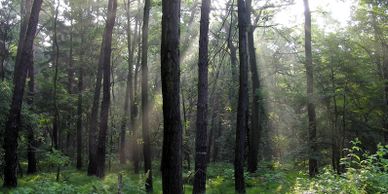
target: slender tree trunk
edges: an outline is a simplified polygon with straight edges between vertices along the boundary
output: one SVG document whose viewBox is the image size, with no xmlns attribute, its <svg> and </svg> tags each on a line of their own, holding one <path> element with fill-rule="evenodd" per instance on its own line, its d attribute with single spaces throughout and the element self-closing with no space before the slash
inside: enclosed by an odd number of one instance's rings
<svg viewBox="0 0 388 194">
<path fill-rule="evenodd" d="M 4 178 L 3 187 L 16 187 L 17 185 L 16 170 L 17 172 L 17 146 L 18 134 L 21 126 L 20 119 L 22 103 L 27 72 L 27 68 L 33 63 L 33 55 L 32 51 L 33 47 L 33 41 L 35 36 L 39 18 L 39 14 L 42 4 L 42 0 L 34 0 L 32 7 L 27 29 L 25 35 L 19 42 L 16 59 L 15 66 L 15 70 L 13 82 L 14 86 L 13 91 L 13 95 L 10 110 L 6 124 L 4 136 L 4 143 L 3 147 L 5 152 L 4 161 L 5 161 L 4 170 Z"/>
<path fill-rule="evenodd" d="M 339 140 L 341 135 L 339 132 L 337 124 L 338 124 L 338 107 L 337 102 L 336 93 L 335 76 L 333 66 L 330 67 L 331 75 L 332 92 L 333 94 L 332 98 L 333 108 L 333 113 L 334 113 L 332 121 L 333 124 L 332 129 L 332 162 L 333 170 L 337 172 L 337 174 L 340 174 L 340 155 Z"/>
<path fill-rule="evenodd" d="M 103 62 L 106 54 L 104 50 L 106 42 L 104 36 L 102 41 L 100 53 L 99 60 L 97 68 L 97 71 L 95 87 L 91 112 L 89 130 L 89 142 L 88 140 L 89 146 L 89 154 L 88 173 L 87 171 L 88 176 L 95 175 L 96 175 L 97 167 L 96 150 L 97 144 L 98 118 L 101 91 L 102 81 Z"/>
<path fill-rule="evenodd" d="M 260 82 L 259 75 L 257 67 L 256 54 L 254 44 L 254 28 L 250 22 L 249 22 L 248 37 L 249 61 L 251 73 L 252 87 L 252 94 L 253 98 L 252 103 L 251 126 L 248 137 L 249 146 L 248 161 L 248 171 L 252 173 L 256 172 L 257 168 L 258 158 L 258 152 L 260 141 L 260 135 L 262 130 L 260 110 L 261 103 L 260 98 L 261 95 L 260 90 Z M 251 4 L 251 0 L 247 0 L 247 5 L 248 21 L 252 21 L 251 20 L 251 15 L 252 9 Z"/>
<path fill-rule="evenodd" d="M 34 130 L 33 125 L 29 125 L 28 127 L 27 125 L 27 139 L 28 143 L 27 148 L 27 159 L 28 161 L 27 174 L 32 174 L 36 172 L 37 170 L 36 163 L 35 151 L 36 153 L 36 143 L 34 135 Z M 27 103 L 29 106 L 30 111 L 33 112 L 34 108 L 33 106 L 34 94 L 35 93 L 34 88 L 35 81 L 34 72 L 34 67 L 33 60 L 32 58 L 31 60 L 31 64 L 29 64 L 27 72 L 28 80 L 28 88 Z M 24 33 L 22 34 L 26 33 L 27 27 L 27 23 L 30 16 L 31 9 L 32 5 L 32 0 L 26 0 L 22 3 L 21 7 L 22 13 L 25 16 L 23 17 L 21 31 Z M 22 36 L 20 40 L 24 40 Z M 30 56 L 33 58 L 33 54 Z"/>
<path fill-rule="evenodd" d="M 164 129 L 163 141 L 162 162 L 161 166 L 162 176 L 162 183 L 163 193 L 183 194 L 182 167 L 182 126 L 181 122 L 179 90 L 180 86 L 179 40 L 180 34 L 180 0 L 162 0 L 162 26 L 161 49 L 161 73 L 162 83 L 163 105 Z"/>
<path fill-rule="evenodd" d="M 78 97 L 77 116 L 77 128 L 76 132 L 77 138 L 77 154 L 76 167 L 77 169 L 81 169 L 83 165 L 82 164 L 82 122 L 82 118 L 83 108 L 82 110 L 83 102 L 83 98 L 82 94 L 83 86 L 83 70 L 81 66 L 79 70 L 78 90 Z"/>
<path fill-rule="evenodd" d="M 234 174 L 235 178 L 235 189 L 237 193 L 245 193 L 244 168 L 245 139 L 246 135 L 247 126 L 248 98 L 248 49 L 247 38 L 248 21 L 246 4 L 246 0 L 238 0 L 238 16 L 239 38 L 239 48 L 240 64 L 239 93 L 237 114 L 236 137 L 235 157 L 234 166 L 235 170 Z"/>
<path fill-rule="evenodd" d="M 148 47 L 148 35 L 149 17 L 151 5 L 151 0 L 145 0 L 144 11 L 142 31 L 142 62 L 141 60 L 142 66 L 142 114 L 143 144 L 144 166 L 144 170 L 147 175 L 146 180 L 145 187 L 147 192 L 152 192 L 153 190 L 152 180 L 151 149 L 149 133 L 149 119 L 148 86 L 148 67 L 147 63 Z"/>
<path fill-rule="evenodd" d="M 198 97 L 197 106 L 196 137 L 195 141 L 196 145 L 195 160 L 195 172 L 193 190 L 193 194 L 202 194 L 206 193 L 206 181 L 207 155 L 207 136 L 208 114 L 208 38 L 209 24 L 210 4 L 210 0 L 202 0 L 201 13 L 200 30 L 199 47 L 198 70 Z"/>
<path fill-rule="evenodd" d="M 313 82 L 313 65 L 312 60 L 311 37 L 311 14 L 308 0 L 304 0 L 305 12 L 305 44 L 306 66 L 307 88 L 307 106 L 308 110 L 309 136 L 309 173 L 310 177 L 315 177 L 318 172 L 318 161 L 316 156 L 318 153 L 316 134 L 316 117 L 314 101 Z"/>
<path fill-rule="evenodd" d="M 32 174 L 36 172 L 37 168 L 36 163 L 37 163 L 35 154 L 36 150 L 36 143 L 34 135 L 34 129 L 32 125 L 29 125 L 27 131 L 27 137 L 28 141 L 27 150 L 27 159 L 28 161 L 27 174 Z M 34 74 L 34 67 L 32 62 L 28 68 L 28 79 L 29 77 L 28 84 L 28 94 L 27 103 L 29 106 L 31 113 L 34 109 L 33 106 L 34 92 L 35 94 L 34 87 L 34 81 L 35 83 Z"/>
<path fill-rule="evenodd" d="M 134 166 L 134 173 L 137 174 L 139 173 L 139 158 L 140 160 L 137 139 L 137 125 L 138 119 L 137 121 L 138 109 L 137 103 L 138 99 L 138 71 L 140 64 L 140 58 L 141 58 L 140 54 L 141 48 L 140 33 L 141 29 L 140 28 L 141 24 L 136 18 L 135 25 L 135 31 L 133 47 L 137 47 L 137 56 L 134 75 L 133 86 L 133 98 L 131 108 L 131 123 L 133 123 L 132 131 L 131 135 L 132 135 L 133 164 Z M 133 51 L 132 54 L 133 56 Z"/>
<path fill-rule="evenodd" d="M 106 143 L 106 139 L 108 124 L 108 118 L 110 102 L 110 76 L 111 69 L 110 65 L 111 61 L 111 52 L 112 34 L 115 21 L 117 6 L 117 0 L 109 0 L 108 5 L 108 19 L 107 19 L 104 33 L 104 37 L 103 41 L 105 42 L 104 47 L 101 48 L 105 54 L 100 62 L 103 67 L 103 96 L 101 105 L 100 120 L 100 128 L 99 132 L 97 148 L 96 153 L 96 157 L 97 165 L 96 176 L 101 178 L 105 176 L 105 163 Z"/>
<path fill-rule="evenodd" d="M 132 57 L 133 57 L 132 52 L 131 43 L 132 45 L 131 36 L 131 30 L 130 25 L 131 27 L 130 14 L 130 3 L 132 3 L 128 0 L 129 1 L 124 1 L 126 13 L 127 23 L 126 29 L 127 39 L 127 43 L 128 57 L 129 55 L 128 61 L 128 65 L 127 84 L 125 93 L 124 110 L 124 114 L 121 126 L 120 137 L 120 144 L 119 157 L 121 165 L 126 163 L 126 155 L 125 151 L 126 139 L 126 129 L 129 128 L 132 121 L 130 120 L 131 116 L 131 110 L 133 94 L 132 93 L 132 72 L 133 74 Z"/>
<path fill-rule="evenodd" d="M 54 60 L 54 64 L 55 70 L 53 80 L 53 106 L 54 110 L 53 127 L 53 132 L 52 130 L 53 136 L 53 145 L 55 149 L 58 149 L 59 143 L 59 128 L 58 130 L 59 124 L 59 111 L 57 101 L 57 83 L 58 79 L 59 53 L 59 47 L 57 37 L 57 27 L 59 7 L 59 2 L 58 0 L 57 5 L 55 10 L 54 25 L 53 46 Z"/>
</svg>

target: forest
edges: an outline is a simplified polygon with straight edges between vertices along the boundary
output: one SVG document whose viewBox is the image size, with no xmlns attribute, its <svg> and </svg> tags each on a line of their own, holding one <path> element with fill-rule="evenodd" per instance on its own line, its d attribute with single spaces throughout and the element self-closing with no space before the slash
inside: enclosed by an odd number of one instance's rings
<svg viewBox="0 0 388 194">
<path fill-rule="evenodd" d="M 173 194 L 191 193 L 196 194 L 315 194 L 326 193 L 351 194 L 388 193 L 388 1 L 384 0 L 0 0 L 0 185 L 0 193 L 8 194 L 128 194 L 154 193 Z"/>
</svg>

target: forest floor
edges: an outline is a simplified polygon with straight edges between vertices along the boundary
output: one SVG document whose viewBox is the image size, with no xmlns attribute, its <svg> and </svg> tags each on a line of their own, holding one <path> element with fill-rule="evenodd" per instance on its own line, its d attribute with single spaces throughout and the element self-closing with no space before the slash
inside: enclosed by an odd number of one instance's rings
<svg viewBox="0 0 388 194">
<path fill-rule="evenodd" d="M 99 179 L 95 177 L 86 176 L 85 171 L 78 171 L 74 169 L 66 169 L 61 172 L 59 181 L 56 181 L 56 172 L 41 172 L 34 175 L 26 175 L 18 179 L 19 186 L 15 189 L 8 190 L 1 188 L 0 193 L 25 194 L 29 193 L 40 194 L 50 194 L 59 193 L 63 194 L 86 193 L 117 193 L 118 189 L 118 175 L 120 172 L 123 176 L 123 193 L 133 194 L 144 193 L 145 174 L 142 173 L 136 174 L 128 166 L 112 165 L 113 166 L 104 179 Z M 300 172 L 283 167 L 272 167 L 261 167 L 256 174 L 252 174 L 246 173 L 246 178 L 247 194 L 253 194 L 296 193 L 295 190 L 297 187 L 299 179 L 306 179 L 305 173 Z M 207 194 L 234 194 L 233 166 L 231 164 L 219 163 L 209 165 L 208 171 Z M 155 166 L 153 180 L 154 193 L 158 194 L 162 192 L 162 183 L 158 166 Z M 192 188 L 191 184 L 193 179 L 193 172 L 187 170 L 183 176 L 185 184 L 184 187 L 185 193 L 192 193 Z"/>
</svg>

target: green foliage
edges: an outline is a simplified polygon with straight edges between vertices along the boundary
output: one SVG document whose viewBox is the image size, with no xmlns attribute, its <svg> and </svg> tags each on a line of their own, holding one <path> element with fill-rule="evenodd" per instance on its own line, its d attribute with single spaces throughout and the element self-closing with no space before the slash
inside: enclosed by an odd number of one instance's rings
<svg viewBox="0 0 388 194">
<path fill-rule="evenodd" d="M 324 168 L 323 172 L 314 179 L 308 179 L 298 178 L 295 186 L 293 192 L 298 193 L 308 192 L 315 193 L 346 193 L 353 194 L 376 193 L 388 193 L 388 188 L 385 186 L 388 185 L 388 160 L 385 158 L 388 154 L 388 145 L 383 146 L 379 144 L 376 153 L 371 154 L 363 150 L 360 140 L 356 139 L 351 142 L 351 149 L 344 149 L 348 154 L 343 158 L 341 160 L 341 164 L 345 166 L 346 172 L 340 175 L 337 174 L 329 168 Z"/>
</svg>

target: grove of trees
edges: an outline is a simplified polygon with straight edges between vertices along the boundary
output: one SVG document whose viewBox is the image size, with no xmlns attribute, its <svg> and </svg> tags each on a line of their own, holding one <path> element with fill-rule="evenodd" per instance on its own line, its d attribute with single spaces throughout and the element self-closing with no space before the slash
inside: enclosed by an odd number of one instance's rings
<svg viewBox="0 0 388 194">
<path fill-rule="evenodd" d="M 383 0 L 183 0 L 0 0 L 0 145 L 1 192 L 8 193 L 160 193 L 171 194 L 190 193 L 388 193 L 388 16 L 388 2 Z"/>
</svg>

